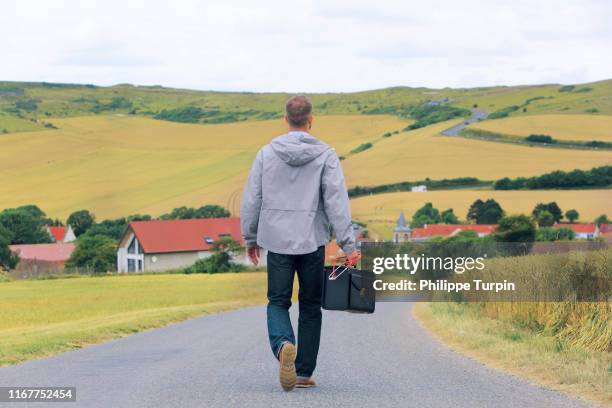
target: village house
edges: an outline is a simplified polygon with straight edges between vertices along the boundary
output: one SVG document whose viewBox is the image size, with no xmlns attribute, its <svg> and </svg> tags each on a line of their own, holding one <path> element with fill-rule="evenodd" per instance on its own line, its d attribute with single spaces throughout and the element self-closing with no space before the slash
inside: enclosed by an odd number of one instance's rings
<svg viewBox="0 0 612 408">
<path fill-rule="evenodd" d="M 75 244 L 71 243 L 57 242 L 58 243 L 10 245 L 9 249 L 18 256 L 20 260 L 16 268 L 10 272 L 11 276 L 18 278 L 23 278 L 34 277 L 62 272 L 66 263 L 71 256 L 75 248 Z"/>
<path fill-rule="evenodd" d="M 575 235 L 575 239 L 593 239 L 598 237 L 600 233 L 600 229 L 598 225 L 594 223 L 585 224 L 575 223 L 555 223 L 552 227 L 559 228 L 568 228 L 574 231 Z"/>
<path fill-rule="evenodd" d="M 117 267 L 119 272 L 162 271 L 179 269 L 193 265 L 196 261 L 206 258 L 212 254 L 213 245 L 219 238 L 230 237 L 243 247 L 243 241 L 241 236 L 240 221 L 238 217 L 223 218 L 172 220 L 134 221 L 129 223 L 120 240 L 117 252 Z M 250 264 L 243 250 L 233 261 L 244 264 Z M 262 249 L 260 263 L 265 265 L 265 253 Z"/>
<path fill-rule="evenodd" d="M 76 236 L 71 226 L 69 224 L 67 227 L 61 226 L 47 226 L 46 229 L 49 234 L 54 242 L 63 243 L 68 243 L 76 241 Z"/>
</svg>

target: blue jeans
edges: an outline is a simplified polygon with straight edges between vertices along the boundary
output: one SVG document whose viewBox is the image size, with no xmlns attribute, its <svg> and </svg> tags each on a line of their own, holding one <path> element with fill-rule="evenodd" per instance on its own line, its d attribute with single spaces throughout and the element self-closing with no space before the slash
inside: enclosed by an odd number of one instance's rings
<svg viewBox="0 0 612 408">
<path fill-rule="evenodd" d="M 289 312 L 295 272 L 297 271 L 299 286 L 298 298 L 299 302 L 298 337 L 298 350 L 296 360 L 296 371 L 298 376 L 310 377 L 315 369 L 320 341 L 322 314 L 321 313 L 321 302 L 324 272 L 325 247 L 321 246 L 314 252 L 302 255 L 290 255 L 274 253 L 269 251 L 267 257 L 268 281 L 268 290 L 267 321 L 270 344 L 274 354 L 278 359 L 278 354 L 283 343 L 288 342 L 296 344 L 293 328 L 290 321 Z"/>
</svg>

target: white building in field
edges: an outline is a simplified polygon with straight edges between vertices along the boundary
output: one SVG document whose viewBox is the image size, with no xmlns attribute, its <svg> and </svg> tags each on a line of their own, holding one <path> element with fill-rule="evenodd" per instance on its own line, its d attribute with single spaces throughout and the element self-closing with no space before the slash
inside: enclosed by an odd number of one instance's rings
<svg viewBox="0 0 612 408">
<path fill-rule="evenodd" d="M 427 186 L 425 185 L 417 185 L 419 186 L 415 186 L 411 187 L 411 192 L 427 192 Z"/>
</svg>

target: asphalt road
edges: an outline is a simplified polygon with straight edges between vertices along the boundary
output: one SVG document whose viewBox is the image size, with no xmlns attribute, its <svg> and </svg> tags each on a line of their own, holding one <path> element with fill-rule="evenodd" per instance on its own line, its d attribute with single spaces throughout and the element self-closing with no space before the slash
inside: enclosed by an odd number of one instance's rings
<svg viewBox="0 0 612 408">
<path fill-rule="evenodd" d="M 312 389 L 297 389 L 289 393 L 282 391 L 277 381 L 277 364 L 268 348 L 264 307 L 256 307 L 201 317 L 49 358 L 0 369 L 0 386 L 77 386 L 77 403 L 28 404 L 32 406 L 91 407 L 323 407 L 576 407 L 587 405 L 555 392 L 532 385 L 516 377 L 498 372 L 450 350 L 430 337 L 410 315 L 411 303 L 378 303 L 374 315 L 356 315 L 340 312 L 326 312 L 318 367 L 314 375 L 320 386 Z M 5 404 L 0 406 L 27 407 L 27 403 Z"/>
<path fill-rule="evenodd" d="M 468 125 L 487 118 L 488 114 L 487 112 L 478 109 L 472 108 L 472 115 L 470 118 L 466 119 L 459 123 L 441 132 L 443 135 L 450 136 L 457 136 L 461 130 L 462 130 Z"/>
</svg>

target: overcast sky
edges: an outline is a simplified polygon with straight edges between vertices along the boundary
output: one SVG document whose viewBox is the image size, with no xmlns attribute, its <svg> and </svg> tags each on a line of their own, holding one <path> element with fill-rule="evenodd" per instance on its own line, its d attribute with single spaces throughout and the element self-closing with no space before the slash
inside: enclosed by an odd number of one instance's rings
<svg viewBox="0 0 612 408">
<path fill-rule="evenodd" d="M 578 83 L 612 78 L 612 0 L 542 1 L 400 0 L 336 1 L 328 0 L 299 2 L 258 0 L 230 1 L 181 0 L 167 1 L 148 0 L 144 1 L 119 0 L 83 1 L 18 0 L 0 2 L 0 80 L 64 82 L 108 85 L 123 83 L 234 91 L 351 91 L 396 86 L 461 87 L 547 83 Z"/>
</svg>

